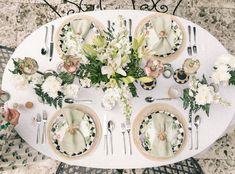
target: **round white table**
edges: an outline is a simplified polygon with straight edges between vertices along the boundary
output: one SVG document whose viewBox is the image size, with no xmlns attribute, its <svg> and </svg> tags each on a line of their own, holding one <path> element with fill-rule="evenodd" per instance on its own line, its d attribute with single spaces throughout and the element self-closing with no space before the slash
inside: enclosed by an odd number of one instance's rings
<svg viewBox="0 0 235 174">
<path fill-rule="evenodd" d="M 116 125 L 113 135 L 114 147 L 114 155 L 105 156 L 104 152 L 103 135 L 95 150 L 84 158 L 77 160 L 65 160 L 53 153 L 49 145 L 36 144 L 36 135 L 37 129 L 36 124 L 31 123 L 37 113 L 42 113 L 42 110 L 46 110 L 50 118 L 56 110 L 55 108 L 38 102 L 38 98 L 31 87 L 19 91 L 14 85 L 12 75 L 8 70 L 13 68 L 13 62 L 9 60 L 3 76 L 2 88 L 12 94 L 9 103 L 15 102 L 24 104 L 27 101 L 32 101 L 34 105 L 33 109 L 20 109 L 21 115 L 19 123 L 16 127 L 16 130 L 23 139 L 34 148 L 44 154 L 54 159 L 73 165 L 97 168 L 141 168 L 165 165 L 183 160 L 193 156 L 203 151 L 213 144 L 224 132 L 232 120 L 235 108 L 235 95 L 233 87 L 220 88 L 223 97 L 231 102 L 231 107 L 226 108 L 219 105 L 212 105 L 210 112 L 210 117 L 206 117 L 205 113 L 199 112 L 202 117 L 202 122 L 199 128 L 199 150 L 189 150 L 187 144 L 180 154 L 174 158 L 167 160 L 152 161 L 145 158 L 137 149 L 134 144 L 132 139 L 133 155 L 124 155 L 123 150 L 123 144 L 120 124 L 125 121 L 120 107 L 114 107 L 116 108 L 108 113 L 108 118 L 114 121 Z M 196 57 L 200 59 L 201 65 L 197 76 L 201 78 L 203 73 L 208 77 L 211 73 L 214 62 L 217 57 L 227 52 L 225 48 L 220 44 L 218 40 L 205 30 L 193 23 L 184 19 L 178 18 L 185 28 L 189 25 L 197 26 L 197 33 L 198 53 Z M 50 69 L 56 69 L 57 65 L 62 62 L 55 50 L 53 59 L 50 63 L 48 58 L 41 55 L 40 51 L 43 45 L 45 31 L 43 26 L 42 26 L 26 38 L 18 47 L 11 58 L 18 58 L 31 57 L 37 60 L 40 72 Z M 156 97 L 166 97 L 168 88 L 172 85 L 176 84 L 174 80 L 165 79 L 160 77 L 157 85 L 154 90 L 150 91 L 144 90 L 138 85 L 138 93 L 140 97 L 133 99 L 133 108 L 132 121 L 143 107 L 149 105 L 143 100 L 147 96 L 152 95 Z M 133 18 L 133 31 L 139 22 L 146 16 L 154 12 L 120 10 L 114 11 L 110 11 L 98 11 L 83 13 L 99 19 L 106 27 L 107 20 L 117 20 L 117 15 L 123 15 L 126 19 Z M 103 91 L 91 88 L 89 89 L 84 89 L 80 92 L 79 97 L 93 99 L 93 104 L 85 104 L 92 108 L 98 115 L 102 125 L 103 116 L 105 111 L 100 107 L 100 101 Z M 184 116 L 187 122 L 188 111 L 184 111 L 181 99 L 164 102 L 176 107 Z M 188 57 L 186 48 L 179 57 L 179 58 L 172 62 L 172 66 L 176 69 L 181 67 L 184 60 Z M 45 25 L 49 26 L 54 23 L 56 29 L 68 16 L 57 19 Z M 195 135 L 195 127 L 193 127 L 193 135 Z M 188 43 L 188 38 L 186 38 Z"/>
</svg>

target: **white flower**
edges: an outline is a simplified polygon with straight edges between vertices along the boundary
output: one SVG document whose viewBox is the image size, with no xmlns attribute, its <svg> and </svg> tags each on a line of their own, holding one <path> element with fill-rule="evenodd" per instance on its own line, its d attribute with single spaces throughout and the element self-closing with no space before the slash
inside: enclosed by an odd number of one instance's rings
<svg viewBox="0 0 235 174">
<path fill-rule="evenodd" d="M 217 61 L 216 60 L 215 66 L 225 65 L 229 65 L 231 68 L 235 68 L 235 57 L 233 55 L 229 54 L 225 54 L 221 56 L 220 56 Z"/>
<path fill-rule="evenodd" d="M 117 102 L 120 106 L 122 106 L 123 111 L 124 115 L 128 118 L 131 116 L 132 110 L 130 101 L 132 97 L 132 96 L 127 85 L 124 85 L 120 87 L 108 88 L 105 92 L 105 93 L 102 99 L 103 107 L 104 105 L 105 109 L 109 110 L 113 109 Z"/>
<path fill-rule="evenodd" d="M 79 80 L 81 87 L 85 88 L 90 87 L 91 87 L 91 80 L 87 78 L 83 78 L 85 79 L 79 79 Z"/>
<path fill-rule="evenodd" d="M 195 97 L 195 100 L 198 105 L 200 105 L 211 104 L 213 101 L 214 97 L 214 93 L 213 88 L 210 87 L 204 84 L 202 86 L 201 84 L 197 91 L 197 93 Z"/>
<path fill-rule="evenodd" d="M 70 85 L 65 85 L 63 89 L 63 93 L 66 97 L 71 98 L 76 98 L 77 97 L 80 90 L 80 87 L 78 85 L 74 84 L 68 84 Z"/>
<path fill-rule="evenodd" d="M 221 83 L 225 85 L 229 83 L 228 82 L 231 77 L 230 72 L 229 74 L 229 69 L 227 65 L 220 64 L 217 68 L 218 69 L 214 70 L 211 76 L 212 80 L 215 84 L 221 84 Z"/>
<path fill-rule="evenodd" d="M 36 84 L 42 84 L 44 79 L 43 80 L 43 76 L 41 74 L 37 73 L 34 74 L 28 77 L 28 81 L 29 79 L 31 86 L 32 84 L 34 88 Z"/>
<path fill-rule="evenodd" d="M 58 96 L 58 92 L 61 91 L 62 87 L 61 88 L 62 81 L 61 79 L 54 76 L 49 76 L 49 78 L 48 76 L 42 85 L 42 90 L 50 96 L 50 97 L 55 98 Z"/>
<path fill-rule="evenodd" d="M 229 64 L 230 60 L 230 56 L 227 55 L 229 54 L 225 54 L 225 55 L 220 56 L 215 63 L 215 66 L 217 66 Z"/>
<path fill-rule="evenodd" d="M 111 76 L 115 73 L 115 72 L 123 76 L 126 76 L 126 72 L 123 70 L 121 65 L 122 63 L 122 58 L 120 54 L 118 54 L 116 58 L 115 57 L 112 61 L 111 60 L 107 66 L 103 66 L 101 69 L 102 74 L 107 74 L 109 78 Z"/>
<path fill-rule="evenodd" d="M 26 87 L 28 84 L 27 77 L 24 75 L 14 74 L 13 77 L 13 82 L 17 89 L 22 89 L 26 88 Z"/>
</svg>

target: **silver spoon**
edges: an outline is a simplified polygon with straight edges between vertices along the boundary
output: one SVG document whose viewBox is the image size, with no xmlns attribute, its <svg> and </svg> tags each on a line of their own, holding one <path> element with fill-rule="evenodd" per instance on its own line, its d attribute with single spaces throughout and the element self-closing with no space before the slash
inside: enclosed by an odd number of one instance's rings
<svg viewBox="0 0 235 174">
<path fill-rule="evenodd" d="M 151 103 L 155 101 L 156 100 L 171 100 L 174 98 L 155 98 L 148 96 L 150 97 L 146 97 L 145 100 L 146 102 Z"/>
<path fill-rule="evenodd" d="M 115 125 L 113 121 L 111 120 L 109 121 L 108 122 L 108 131 L 110 132 L 110 136 L 111 150 L 111 154 L 113 154 L 113 144 L 112 133 L 115 127 Z"/>
<path fill-rule="evenodd" d="M 86 99 L 77 99 L 67 98 L 63 101 L 66 103 L 70 103 L 69 104 L 80 102 L 85 103 L 92 103 L 92 100 Z"/>
<path fill-rule="evenodd" d="M 49 49 L 47 45 L 47 39 L 48 31 L 48 27 L 47 26 L 45 27 L 46 31 L 44 41 L 44 45 L 42 49 L 41 48 L 41 53 L 42 55 L 46 55 L 47 54 Z"/>
<path fill-rule="evenodd" d="M 196 128 L 196 145 L 195 149 L 198 150 L 199 145 L 198 132 L 198 128 L 201 122 L 201 117 L 198 115 L 196 115 L 194 119 L 194 124 Z"/>
</svg>

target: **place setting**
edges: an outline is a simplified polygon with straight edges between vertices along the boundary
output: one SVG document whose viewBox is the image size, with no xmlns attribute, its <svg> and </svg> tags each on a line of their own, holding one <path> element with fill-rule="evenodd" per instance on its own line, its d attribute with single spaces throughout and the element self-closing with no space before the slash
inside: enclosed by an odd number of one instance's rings
<svg viewBox="0 0 235 174">
<path fill-rule="evenodd" d="M 204 61 L 198 57 L 200 52 L 198 28 L 194 25 L 184 25 L 178 17 L 164 14 L 155 13 L 146 16 L 139 20 L 134 29 L 135 19 L 131 16 L 126 17 L 119 15 L 114 19 L 102 20 L 92 16 L 76 14 L 66 18 L 57 25 L 45 26 L 45 35 L 41 55 L 48 57 L 49 61 L 59 59 L 53 69 L 45 70 L 39 62 L 37 57 L 29 56 L 12 58 L 12 66 L 9 70 L 14 79 L 20 81 L 19 86 L 26 86 L 31 88 L 37 100 L 33 104 L 30 99 L 27 108 L 42 106 L 41 112 L 33 113 L 36 124 L 34 141 L 37 147 L 48 146 L 55 156 L 65 161 L 69 161 L 73 163 L 86 161 L 91 157 L 96 156 L 96 150 L 101 155 L 100 159 L 113 161 L 118 155 L 124 159 L 134 159 L 140 153 L 139 161 L 147 159 L 153 164 L 185 158 L 187 153 L 199 153 L 203 143 L 200 138 L 203 133 L 202 124 L 206 124 L 205 117 L 210 115 L 210 106 L 215 104 L 229 107 L 230 103 L 221 95 L 219 88 L 221 83 L 233 83 L 233 81 L 219 81 L 222 65 L 227 57 L 215 64 L 215 68 L 211 66 L 212 74 L 205 74 L 199 77 Z M 0 95 L 1 102 L 8 100 L 12 94 L 5 92 Z M 230 64 L 226 64 L 228 71 L 232 77 L 233 72 L 232 63 L 233 57 L 230 57 Z M 52 110 L 45 110 L 44 105 L 49 106 Z M 22 110 L 19 103 L 15 108 Z M 55 51 L 60 57 L 54 56 Z"/>
</svg>

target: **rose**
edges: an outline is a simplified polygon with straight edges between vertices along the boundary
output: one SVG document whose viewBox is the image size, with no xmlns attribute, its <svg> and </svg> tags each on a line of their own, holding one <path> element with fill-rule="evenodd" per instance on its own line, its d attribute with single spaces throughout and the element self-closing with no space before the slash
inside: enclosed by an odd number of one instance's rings
<svg viewBox="0 0 235 174">
<path fill-rule="evenodd" d="M 7 121 L 16 126 L 17 125 L 19 120 L 20 114 L 16 109 L 7 109 L 7 111 L 3 113 L 3 115 L 6 121 Z"/>
</svg>

